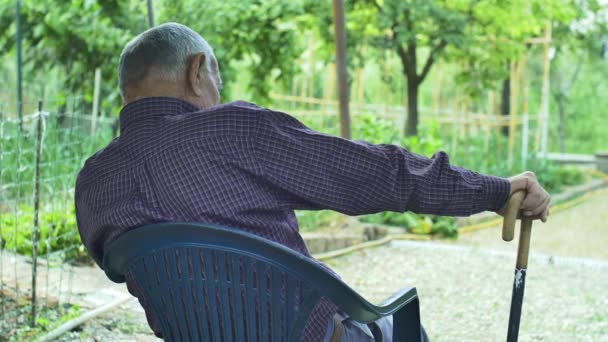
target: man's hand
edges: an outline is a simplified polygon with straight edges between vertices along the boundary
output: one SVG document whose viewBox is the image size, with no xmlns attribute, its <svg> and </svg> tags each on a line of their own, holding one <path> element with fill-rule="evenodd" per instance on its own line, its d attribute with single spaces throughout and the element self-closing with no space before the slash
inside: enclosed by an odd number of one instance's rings
<svg viewBox="0 0 608 342">
<path fill-rule="evenodd" d="M 522 203 L 521 210 L 522 215 L 534 219 L 539 219 L 545 223 L 549 214 L 549 206 L 551 199 L 547 191 L 541 186 L 533 172 L 528 171 L 516 176 L 514 176 L 509 178 L 510 184 L 510 195 L 519 190 L 524 190 L 526 194 Z M 497 213 L 504 217 L 506 206 Z"/>
</svg>

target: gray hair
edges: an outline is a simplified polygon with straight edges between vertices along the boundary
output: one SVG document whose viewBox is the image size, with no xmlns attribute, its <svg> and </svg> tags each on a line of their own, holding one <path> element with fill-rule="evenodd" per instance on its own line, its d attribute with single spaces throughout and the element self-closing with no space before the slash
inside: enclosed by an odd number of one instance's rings
<svg viewBox="0 0 608 342">
<path fill-rule="evenodd" d="M 119 65 L 119 87 L 121 95 L 124 99 L 127 86 L 135 84 L 147 77 L 153 80 L 178 81 L 186 75 L 189 59 L 192 55 L 203 52 L 206 57 L 206 69 L 210 73 L 212 62 L 215 58 L 211 47 L 204 38 L 190 28 L 177 23 L 166 23 L 150 29 L 138 35 L 127 44 L 121 53 Z M 155 74 L 148 74 L 153 69 Z"/>
</svg>

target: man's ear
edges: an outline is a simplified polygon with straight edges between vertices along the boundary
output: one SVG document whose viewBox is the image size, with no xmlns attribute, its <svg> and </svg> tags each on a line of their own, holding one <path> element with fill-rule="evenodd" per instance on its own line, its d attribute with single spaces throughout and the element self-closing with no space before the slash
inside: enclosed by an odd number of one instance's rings
<svg viewBox="0 0 608 342">
<path fill-rule="evenodd" d="M 205 77 L 204 73 L 207 72 L 205 68 L 206 62 L 206 55 L 203 53 L 198 53 L 191 57 L 189 64 L 187 77 L 189 90 L 197 96 L 203 96 L 202 90 L 201 83 L 204 77 Z"/>
</svg>

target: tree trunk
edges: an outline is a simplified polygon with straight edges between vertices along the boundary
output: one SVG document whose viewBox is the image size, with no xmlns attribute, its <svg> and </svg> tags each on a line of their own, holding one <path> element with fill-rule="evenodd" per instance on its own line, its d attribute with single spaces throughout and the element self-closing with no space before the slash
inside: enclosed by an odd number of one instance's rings
<svg viewBox="0 0 608 342">
<path fill-rule="evenodd" d="M 407 105 L 407 120 L 405 130 L 407 136 L 413 136 L 417 135 L 418 117 L 418 86 L 419 86 L 416 73 L 411 78 L 411 75 L 407 75 L 408 102 Z"/>
<path fill-rule="evenodd" d="M 503 82 L 502 86 L 501 99 L 500 111 L 501 115 L 505 115 L 505 116 L 510 114 L 510 78 L 506 78 Z M 509 126 L 503 126 L 501 131 L 504 136 L 509 136 Z"/>
<path fill-rule="evenodd" d="M 337 83 L 339 102 L 341 136 L 346 139 L 351 139 L 351 122 L 349 110 L 349 95 L 350 91 L 348 81 L 346 47 L 346 32 L 345 25 L 344 2 L 343 0 L 333 0 L 334 31 L 336 40 L 335 46 L 336 50 L 336 69 L 338 84 Z"/>
</svg>

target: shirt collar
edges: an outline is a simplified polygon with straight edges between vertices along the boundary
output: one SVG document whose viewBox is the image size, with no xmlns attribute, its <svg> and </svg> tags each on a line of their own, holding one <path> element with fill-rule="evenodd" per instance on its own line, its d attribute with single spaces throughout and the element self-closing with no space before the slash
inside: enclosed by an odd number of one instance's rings
<svg viewBox="0 0 608 342">
<path fill-rule="evenodd" d="M 199 111 L 202 109 L 195 105 L 177 98 L 167 97 L 148 97 L 134 101 L 124 106 L 120 113 L 120 129 L 122 133 L 128 127 L 147 118 L 162 116 L 178 115 L 193 112 Z"/>
</svg>

